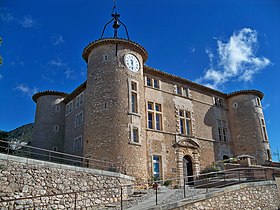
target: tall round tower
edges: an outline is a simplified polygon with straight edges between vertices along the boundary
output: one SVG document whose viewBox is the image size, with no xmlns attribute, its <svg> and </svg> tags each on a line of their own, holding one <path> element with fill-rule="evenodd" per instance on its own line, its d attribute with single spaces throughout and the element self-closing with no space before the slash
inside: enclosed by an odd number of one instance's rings
<svg viewBox="0 0 280 210">
<path fill-rule="evenodd" d="M 88 64 L 87 77 L 87 88 L 85 92 L 84 147 L 84 156 L 116 163 L 121 172 L 131 175 L 141 180 L 147 178 L 146 142 L 143 137 L 145 124 L 144 84 L 143 77 L 143 65 L 148 56 L 146 51 L 143 47 L 136 43 L 125 39 L 112 38 L 101 39 L 89 44 L 83 51 L 83 57 Z"/>
<path fill-rule="evenodd" d="M 68 94 L 63 92 L 53 91 L 42 91 L 44 92 L 39 92 L 33 95 L 33 99 L 36 104 L 36 115 L 32 140 L 32 146 L 50 150 L 63 151 L 64 131 L 65 106 L 65 105 L 62 101 Z M 37 150 L 33 152 L 38 152 Z"/>
<path fill-rule="evenodd" d="M 255 157 L 258 164 L 265 164 L 266 162 L 271 160 L 271 156 L 268 139 L 265 123 L 264 116 L 261 105 L 261 100 L 263 97 L 263 93 L 259 91 L 255 90 L 246 90 L 232 93 L 228 95 L 229 113 L 229 117 L 232 139 L 232 148 L 234 156 L 241 155 L 251 155 Z"/>
</svg>

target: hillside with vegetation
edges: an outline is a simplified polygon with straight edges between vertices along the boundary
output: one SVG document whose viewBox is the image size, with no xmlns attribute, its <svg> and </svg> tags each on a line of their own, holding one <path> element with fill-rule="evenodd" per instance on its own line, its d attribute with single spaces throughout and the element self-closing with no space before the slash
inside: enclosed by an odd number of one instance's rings
<svg viewBox="0 0 280 210">
<path fill-rule="evenodd" d="M 14 142 L 14 145 L 23 145 L 30 144 L 32 137 L 34 125 L 33 123 L 29 123 L 29 124 L 24 125 L 17 128 L 11 131 L 4 131 L 0 130 L 0 140 L 8 141 L 10 142 Z M 0 152 L 6 152 L 7 144 L 3 142 L 0 142 Z M 15 148 L 15 146 L 11 146 L 10 149 L 12 150 L 16 150 L 19 148 Z"/>
</svg>

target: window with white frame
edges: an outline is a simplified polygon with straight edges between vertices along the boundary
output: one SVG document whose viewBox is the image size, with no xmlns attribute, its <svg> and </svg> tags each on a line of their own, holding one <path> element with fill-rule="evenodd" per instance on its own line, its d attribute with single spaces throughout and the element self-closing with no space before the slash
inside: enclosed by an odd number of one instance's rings
<svg viewBox="0 0 280 210">
<path fill-rule="evenodd" d="M 73 151 L 78 151 L 82 149 L 82 136 L 78 136 L 80 137 L 75 138 L 73 144 Z"/>
<path fill-rule="evenodd" d="M 158 89 L 160 89 L 160 80 L 149 76 L 146 76 L 146 84 L 148 87 L 152 87 Z"/>
<path fill-rule="evenodd" d="M 266 141 L 268 141 L 267 133 L 264 119 L 261 119 L 261 124 L 263 136 L 263 140 Z"/>
<path fill-rule="evenodd" d="M 180 126 L 180 133 L 183 134 L 187 135 L 191 135 L 191 121 L 190 112 L 183 110 L 179 110 L 179 114 Z"/>
<path fill-rule="evenodd" d="M 54 125 L 54 129 L 53 127 L 54 131 L 55 132 L 59 132 L 59 125 Z"/>
<path fill-rule="evenodd" d="M 79 113 L 75 116 L 75 127 L 76 127 L 80 126 L 83 122 L 83 111 Z"/>
<path fill-rule="evenodd" d="M 223 141 L 226 142 L 227 140 L 227 128 L 225 120 L 223 120 L 217 119 L 218 135 L 218 139 L 219 141 Z"/>
<path fill-rule="evenodd" d="M 129 81 L 129 96 L 130 106 L 129 104 L 130 108 L 130 112 L 134 113 L 138 113 L 138 103 L 139 105 L 138 100 L 138 83 L 134 81 Z"/>
<path fill-rule="evenodd" d="M 218 107 L 224 107 L 224 103 L 223 99 L 218 97 L 214 97 L 214 104 Z"/>
<path fill-rule="evenodd" d="M 73 101 L 69 102 L 66 106 L 66 116 L 70 114 L 73 110 Z"/>
<path fill-rule="evenodd" d="M 148 122 L 147 121 L 149 130 L 150 129 L 161 130 L 162 130 L 162 108 L 161 104 L 156 103 L 152 102 L 148 102 L 147 104 L 148 114 L 148 118 L 147 116 Z"/>
<path fill-rule="evenodd" d="M 82 105 L 84 101 L 84 92 L 83 92 L 77 96 L 76 99 L 76 108 Z"/>
</svg>

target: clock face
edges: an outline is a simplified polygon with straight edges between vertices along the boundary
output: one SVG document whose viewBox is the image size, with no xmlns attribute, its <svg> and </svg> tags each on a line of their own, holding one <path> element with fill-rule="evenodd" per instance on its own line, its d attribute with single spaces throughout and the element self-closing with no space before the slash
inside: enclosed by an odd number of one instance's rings
<svg viewBox="0 0 280 210">
<path fill-rule="evenodd" d="M 137 58 L 137 57 L 132 54 L 126 54 L 124 58 L 124 62 L 127 68 L 132 71 L 135 72 L 137 72 L 140 68 L 140 64 L 138 59 Z"/>
</svg>

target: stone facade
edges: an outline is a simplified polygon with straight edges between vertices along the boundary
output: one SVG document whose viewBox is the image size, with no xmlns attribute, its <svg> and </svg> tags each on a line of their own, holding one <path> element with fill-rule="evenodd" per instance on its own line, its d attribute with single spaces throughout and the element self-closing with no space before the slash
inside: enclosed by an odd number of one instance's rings
<svg viewBox="0 0 280 210">
<path fill-rule="evenodd" d="M 83 52 L 83 56 L 88 66 L 87 81 L 69 94 L 53 91 L 46 91 L 35 94 L 33 98 L 37 105 L 33 145 L 39 145 L 47 149 L 52 149 L 55 141 L 60 151 L 116 163 L 120 171 L 135 177 L 141 181 L 156 178 L 164 179 L 187 175 L 199 174 L 202 169 L 213 162 L 238 155 L 244 154 L 254 156 L 259 164 L 263 164 L 271 159 L 264 118 L 260 102 L 263 97 L 262 92 L 255 90 L 240 91 L 228 94 L 217 91 L 177 76 L 166 73 L 144 65 L 148 57 L 146 50 L 138 44 L 124 39 L 110 38 L 98 40 L 88 45 Z M 139 63 L 138 71 L 130 70 L 125 61 L 126 54 L 132 54 Z M 56 124 L 61 126 L 59 138 L 54 137 L 53 131 L 47 125 Z M 61 108 L 59 114 L 53 116 L 56 101 Z M 80 113 L 84 114 L 78 126 L 76 121 Z M 81 103 L 81 94 L 83 98 Z"/>
<path fill-rule="evenodd" d="M 277 191 L 277 187 L 275 183 L 250 183 L 246 184 L 242 184 L 241 186 L 237 186 L 229 187 L 223 192 L 214 193 L 206 196 L 206 197 L 197 201 L 185 202 L 188 204 L 184 204 L 184 201 L 174 204 L 170 204 L 165 208 L 153 208 L 156 209 L 162 209 L 185 210 L 183 209 L 192 210 L 216 210 L 221 209 L 234 210 L 238 209 L 243 210 L 277 210 L 279 206 L 279 199 Z M 172 206 L 178 206 L 176 207 L 170 207 Z"/>
<path fill-rule="evenodd" d="M 54 209 L 74 209 L 75 197 L 76 196 L 76 205 L 88 208 L 100 207 L 109 203 L 120 201 L 121 191 L 120 186 L 129 185 L 134 183 L 134 178 L 122 174 L 72 166 L 65 165 L 19 157 L 0 154 L 0 201 L 11 199 L 42 196 L 38 198 L 19 200 L 15 202 L 0 202 L 0 209 L 33 209 L 33 205 L 39 208 L 35 209 L 44 209 L 43 206 Z M 123 198 L 125 199 L 128 194 L 128 187 L 123 187 Z M 75 196 L 73 192 L 77 192 Z"/>
</svg>

